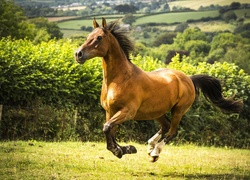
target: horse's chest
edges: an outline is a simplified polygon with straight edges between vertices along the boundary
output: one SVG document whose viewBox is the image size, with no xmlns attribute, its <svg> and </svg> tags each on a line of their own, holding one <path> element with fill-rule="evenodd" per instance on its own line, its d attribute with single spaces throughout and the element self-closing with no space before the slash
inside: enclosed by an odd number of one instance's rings
<svg viewBox="0 0 250 180">
<path fill-rule="evenodd" d="M 102 92 L 102 94 L 101 103 L 104 109 L 107 110 L 111 108 L 119 106 L 120 103 L 121 105 L 122 99 L 120 95 L 119 91 L 112 89 L 114 88 L 109 88 L 111 89 L 107 89 L 109 90 L 107 91 Z"/>
</svg>

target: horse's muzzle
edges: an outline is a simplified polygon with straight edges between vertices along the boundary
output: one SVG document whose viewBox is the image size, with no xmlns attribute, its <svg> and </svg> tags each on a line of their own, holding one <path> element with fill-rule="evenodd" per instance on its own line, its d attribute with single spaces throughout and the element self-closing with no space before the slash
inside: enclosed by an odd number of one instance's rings
<svg viewBox="0 0 250 180">
<path fill-rule="evenodd" d="M 75 58 L 76 60 L 79 64 L 83 64 L 86 60 L 86 59 L 83 52 L 81 51 L 83 50 L 77 50 L 75 53 Z"/>
</svg>

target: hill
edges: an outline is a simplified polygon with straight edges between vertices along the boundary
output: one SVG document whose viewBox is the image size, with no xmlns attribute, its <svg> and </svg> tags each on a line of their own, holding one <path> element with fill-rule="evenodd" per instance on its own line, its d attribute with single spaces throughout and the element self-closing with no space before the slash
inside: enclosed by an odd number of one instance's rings
<svg viewBox="0 0 250 180">
<path fill-rule="evenodd" d="M 179 1 L 173 1 L 168 3 L 170 7 L 171 11 L 172 10 L 174 6 L 184 7 L 196 10 L 198 10 L 201 6 L 205 7 L 206 6 L 214 5 L 218 5 L 222 6 L 229 5 L 233 2 L 240 2 L 241 4 L 245 3 L 249 3 L 249 0 L 181 0 Z"/>
</svg>

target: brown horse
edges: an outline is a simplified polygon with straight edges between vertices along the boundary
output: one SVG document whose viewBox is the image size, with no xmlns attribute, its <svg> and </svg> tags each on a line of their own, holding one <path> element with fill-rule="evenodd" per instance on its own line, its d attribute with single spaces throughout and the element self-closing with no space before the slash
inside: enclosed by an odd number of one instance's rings
<svg viewBox="0 0 250 180">
<path fill-rule="evenodd" d="M 101 103 L 106 112 L 106 122 L 102 131 L 106 134 L 107 147 L 113 154 L 119 158 L 126 154 L 137 153 L 135 146 L 121 146 L 115 141 L 115 134 L 117 125 L 129 120 L 150 120 L 154 119 L 160 123 L 161 128 L 152 138 L 148 140 L 148 153 L 151 161 L 155 162 L 158 158 L 163 146 L 177 135 L 177 129 L 182 117 L 192 105 L 199 90 L 200 89 L 208 100 L 221 109 L 228 112 L 235 113 L 239 113 L 244 105 L 240 101 L 236 101 L 225 99 L 222 95 L 222 88 L 220 82 L 216 79 L 207 75 L 195 75 L 190 77 L 179 71 L 170 69 L 160 69 L 150 72 L 145 72 L 133 64 L 129 59 L 129 55 L 133 48 L 133 44 L 125 33 L 121 29 L 117 22 L 113 22 L 107 25 L 103 17 L 101 27 L 94 18 L 94 29 L 87 37 L 86 41 L 75 53 L 76 62 L 83 64 L 85 61 L 95 57 L 102 57 L 103 79 L 101 98 Z M 165 115 L 167 112 L 171 112 L 171 121 L 167 119 Z"/>
</svg>

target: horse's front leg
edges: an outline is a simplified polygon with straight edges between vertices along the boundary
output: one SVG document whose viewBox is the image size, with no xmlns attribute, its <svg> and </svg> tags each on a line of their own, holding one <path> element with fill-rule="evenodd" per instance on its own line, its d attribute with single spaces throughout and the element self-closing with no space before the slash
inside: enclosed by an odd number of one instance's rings
<svg viewBox="0 0 250 180">
<path fill-rule="evenodd" d="M 104 132 L 106 137 L 107 149 L 113 153 L 113 154 L 119 158 L 120 158 L 124 155 L 123 154 L 121 147 L 119 146 L 118 145 L 115 140 L 115 136 L 110 132 L 114 132 L 114 130 L 108 126 L 107 126 L 105 122 L 104 126 L 103 131 Z M 113 128 L 115 128 L 114 126 Z"/>
<path fill-rule="evenodd" d="M 131 115 L 128 110 L 128 109 L 123 108 L 125 109 L 123 109 L 119 111 L 104 124 L 104 126 L 103 131 L 106 137 L 107 145 L 107 149 L 111 151 L 113 154 L 119 158 L 120 158 L 125 154 L 129 154 L 136 153 L 137 151 L 135 147 L 130 145 L 128 146 L 121 146 L 116 142 L 115 137 L 116 127 L 117 125 L 122 123 L 133 118 L 134 117 L 132 113 Z"/>
</svg>

